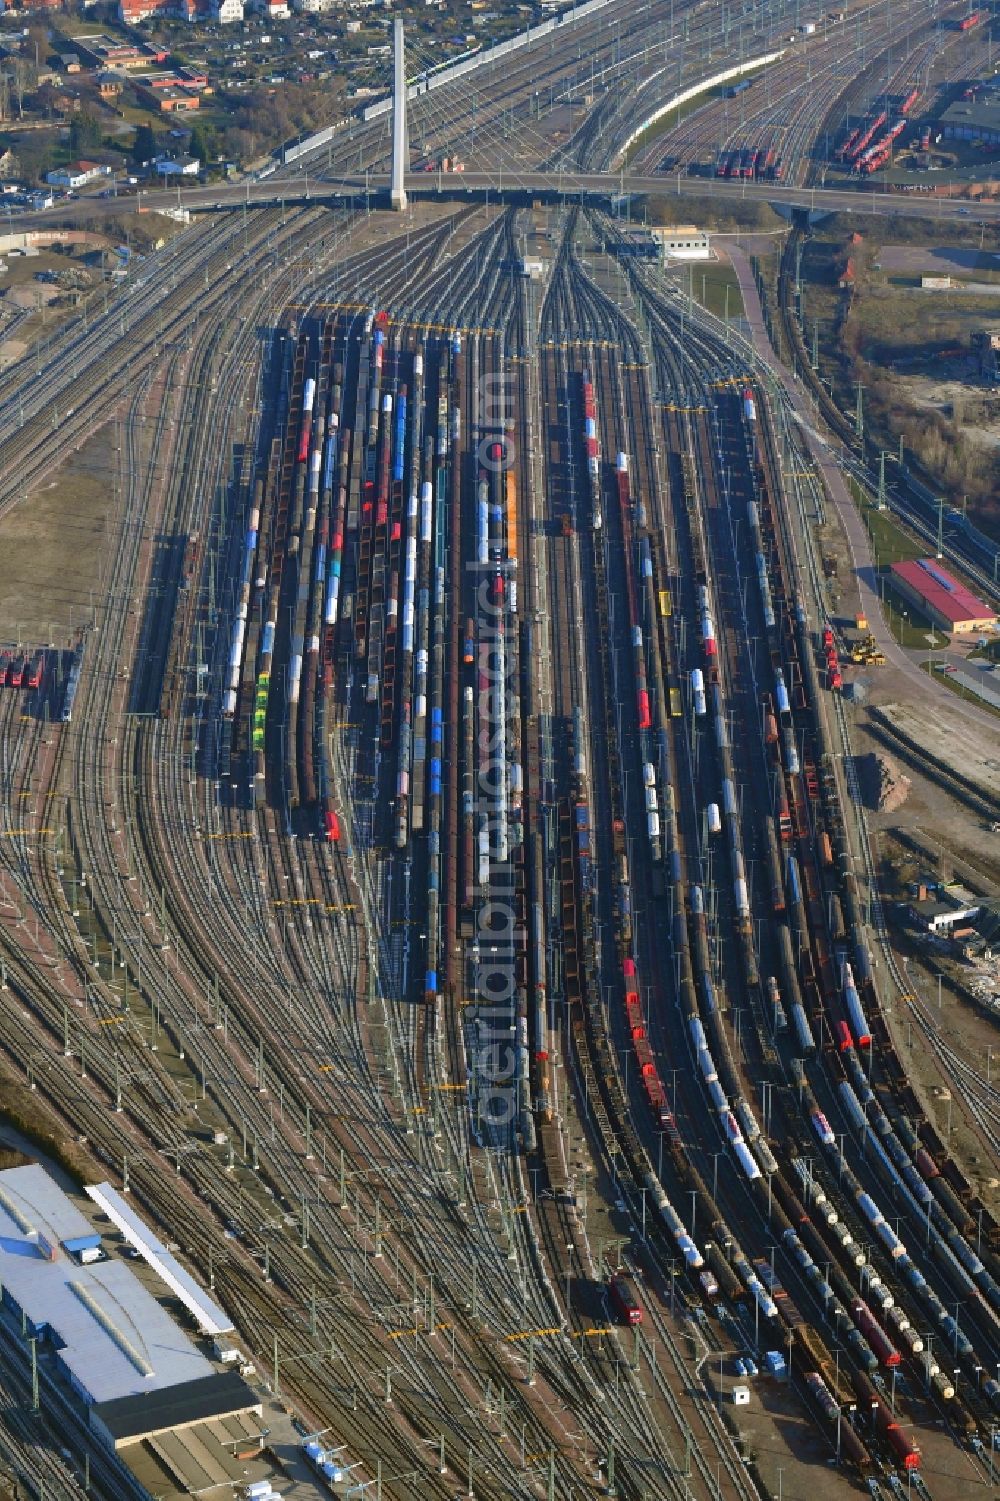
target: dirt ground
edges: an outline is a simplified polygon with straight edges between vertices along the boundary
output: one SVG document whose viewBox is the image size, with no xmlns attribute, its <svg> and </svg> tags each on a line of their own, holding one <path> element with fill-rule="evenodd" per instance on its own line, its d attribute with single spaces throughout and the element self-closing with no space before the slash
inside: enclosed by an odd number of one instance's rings
<svg viewBox="0 0 1000 1501">
<path fill-rule="evenodd" d="M 71 258 L 45 251 L 29 257 L 5 255 L 0 261 L 0 321 L 0 366 L 6 366 L 15 362 L 25 354 L 33 337 L 43 330 L 53 329 L 64 314 L 48 305 L 64 294 L 56 284 L 36 280 L 37 273 L 66 271 L 74 262 Z"/>
<path fill-rule="evenodd" d="M 927 274 L 932 275 L 971 276 L 977 273 L 1000 271 L 1000 254 L 993 251 L 959 247 L 932 247 L 885 245 L 879 248 L 878 260 L 883 272 L 901 272 L 913 275 Z"/>
<path fill-rule="evenodd" d="M 868 814 L 869 822 L 876 834 L 898 828 L 904 830 L 930 853 L 924 874 L 933 874 L 942 867 L 965 873 L 956 876 L 980 895 L 993 896 L 1000 894 L 1000 837 L 977 825 L 973 816 L 945 792 L 922 779 L 909 767 L 905 772 L 911 779 L 911 789 L 904 805 L 893 813 Z M 884 748 L 862 730 L 857 737 L 859 750 L 865 745 L 884 753 Z M 898 765 L 906 764 L 891 756 Z"/>
<path fill-rule="evenodd" d="M 949 227 L 934 224 L 913 232 L 915 242 L 927 236 L 930 244 L 908 243 L 912 235 L 897 225 L 859 224 L 864 239 L 855 244 L 839 219 L 821 227 L 803 252 L 804 324 L 818 331 L 822 374 L 836 385 L 844 382 L 846 368 L 860 355 L 878 387 L 878 423 L 888 424 L 893 436 L 885 445 L 894 450 L 900 430 L 908 433 L 907 442 L 915 442 L 919 427 L 912 422 L 931 412 L 955 426 L 942 429 L 941 444 L 934 441 L 935 426 L 918 445 L 951 503 L 960 503 L 961 493 L 967 490 L 976 524 L 989 527 L 993 511 L 993 473 L 1000 444 L 1000 390 L 983 384 L 972 348 L 972 335 L 1000 319 L 1000 261 L 994 235 L 983 240 L 981 226 L 971 218 Z M 849 310 L 837 282 L 849 254 L 856 265 L 856 292 Z M 952 278 L 949 289 L 921 290 L 916 284 L 923 273 Z M 852 400 L 842 389 L 841 401 Z"/>
<path fill-rule="evenodd" d="M 817 549 L 822 559 L 827 560 L 837 572 L 825 578 L 825 598 L 827 613 L 831 620 L 841 619 L 853 622 L 860 606 L 860 595 L 853 569 L 850 552 L 835 507 L 827 503 L 822 523 L 814 527 Z"/>
<path fill-rule="evenodd" d="M 954 723 L 945 718 L 929 722 L 926 713 L 912 710 L 905 701 L 896 702 L 886 701 L 879 706 L 907 738 L 926 748 L 931 754 L 952 766 L 965 777 L 977 784 L 988 798 L 1000 799 L 1000 726 L 995 737 L 990 731 L 956 719 Z"/>
<path fill-rule="evenodd" d="M 925 373 L 908 369 L 911 360 L 897 360 L 895 373 L 905 398 L 915 409 L 937 412 L 944 416 L 961 415 L 963 438 L 982 447 L 997 448 L 1000 444 L 1000 393 L 982 385 L 979 379 L 977 362 L 970 354 L 936 360 L 936 373 Z"/>
<path fill-rule="evenodd" d="M 109 428 L 97 433 L 44 485 L 0 519 L 0 639 L 10 642 L 68 644 L 73 632 L 89 615 L 92 589 L 96 590 L 106 538 L 105 521 L 114 502 L 108 467 Z"/>
<path fill-rule="evenodd" d="M 92 589 L 97 594 L 102 560 L 106 551 L 106 527 L 115 506 L 109 461 L 114 442 L 111 427 L 106 427 L 89 439 L 51 478 L 0 519 L 0 642 L 69 643 L 73 633 L 90 614 Z M 45 251 L 37 257 L 15 258 L 16 275 L 0 279 L 0 292 L 11 280 L 25 287 L 32 286 L 35 270 L 81 265 L 81 258 L 58 256 Z M 352 253 L 384 237 L 384 217 L 375 215 L 351 237 Z M 456 236 L 449 254 L 457 257 L 457 247 L 489 222 L 485 215 L 476 215 Z M 442 219 L 447 211 L 433 205 L 414 209 L 414 226 Z M 376 299 L 378 288 L 353 288 L 353 295 Z M 40 327 L 40 317 L 32 313 L 29 324 Z"/>
<path fill-rule="evenodd" d="M 49 336 L 53 330 L 73 316 L 78 306 L 74 292 L 95 306 L 111 292 L 105 276 L 107 266 L 104 250 L 93 243 L 69 244 L 59 249 L 45 247 L 26 257 L 7 252 L 0 257 L 0 355 L 0 367 L 9 366 L 24 356 L 36 341 Z M 107 246 L 129 241 L 137 256 L 180 232 L 181 225 L 162 214 L 141 215 L 126 211 L 117 216 L 113 205 L 109 205 L 107 222 L 101 227 L 108 233 Z M 72 273 L 76 287 L 37 281 L 38 272 Z"/>
</svg>

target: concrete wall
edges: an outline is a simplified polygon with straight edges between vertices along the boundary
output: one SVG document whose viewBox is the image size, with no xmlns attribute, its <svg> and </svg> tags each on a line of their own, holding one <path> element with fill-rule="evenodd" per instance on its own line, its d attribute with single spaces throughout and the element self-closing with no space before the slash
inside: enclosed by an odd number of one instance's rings
<svg viewBox="0 0 1000 1501">
<path fill-rule="evenodd" d="M 610 4 L 612 0 L 584 0 L 569 9 L 503 41 L 452 62 L 437 72 L 428 73 L 417 82 L 409 84 L 407 92 L 408 99 L 437 88 L 499 59 L 553 32 L 588 16 Z M 366 107 L 362 112 L 362 118 L 366 121 L 388 112 L 391 107 L 391 96 Z"/>
<path fill-rule="evenodd" d="M 87 245 L 97 248 L 107 248 L 114 243 L 109 237 L 86 231 L 66 229 L 60 230 L 0 234 L 0 254 L 8 253 L 12 250 L 22 250 L 33 247 L 37 249 L 46 248 L 56 244 L 78 244 Z"/>
</svg>

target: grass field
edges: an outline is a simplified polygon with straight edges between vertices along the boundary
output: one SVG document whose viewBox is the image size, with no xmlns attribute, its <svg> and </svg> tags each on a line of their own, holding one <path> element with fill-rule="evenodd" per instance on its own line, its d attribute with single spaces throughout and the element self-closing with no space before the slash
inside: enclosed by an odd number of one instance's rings
<svg viewBox="0 0 1000 1501">
<path fill-rule="evenodd" d="M 731 267 L 716 262 L 690 266 L 684 281 L 694 299 L 707 310 L 722 319 L 727 315 L 731 318 L 742 316 L 744 309 L 738 281 Z"/>
<path fill-rule="evenodd" d="M 868 531 L 875 565 L 881 570 L 887 568 L 891 563 L 919 558 L 926 555 L 926 546 L 898 525 L 888 511 L 879 511 L 869 500 L 853 479 L 849 478 L 851 492 Z"/>
<path fill-rule="evenodd" d="M 690 114 L 712 100 L 723 98 L 731 84 L 726 84 L 704 90 L 674 109 L 644 132 L 629 150 L 626 157 L 626 166 L 639 151 L 645 149 L 660 136 L 666 134 Z M 752 69 L 747 76 L 752 80 L 761 76 L 760 69 Z M 733 105 L 738 114 L 742 100 Z"/>
<path fill-rule="evenodd" d="M 933 634 L 936 638 L 937 648 L 942 649 L 949 644 L 949 636 L 935 628 L 929 620 L 918 614 L 912 604 L 883 582 L 883 612 L 890 631 L 900 646 L 924 651 L 932 645 L 928 638 Z"/>
<path fill-rule="evenodd" d="M 1000 719 L 1000 710 L 990 703 L 955 680 L 951 674 L 935 671 L 933 662 L 929 660 L 920 664 L 923 670 L 934 676 L 936 680 L 942 683 L 957 696 Z"/>
<path fill-rule="evenodd" d="M 678 126 L 682 120 L 718 96 L 720 90 L 706 90 L 674 109 L 646 130 L 629 149 L 626 154 L 624 166 L 628 166 L 637 154 L 645 150 L 659 138 L 667 134 Z"/>
</svg>

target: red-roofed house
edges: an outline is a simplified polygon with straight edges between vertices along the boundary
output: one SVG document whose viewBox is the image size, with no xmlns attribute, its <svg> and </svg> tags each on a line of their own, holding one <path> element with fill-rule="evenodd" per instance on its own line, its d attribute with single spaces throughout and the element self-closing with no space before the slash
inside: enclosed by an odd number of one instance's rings
<svg viewBox="0 0 1000 1501">
<path fill-rule="evenodd" d="M 985 603 L 976 597 L 936 560 L 925 559 L 891 564 L 894 585 L 900 594 L 912 602 L 934 625 L 958 634 L 984 630 L 997 622 L 997 614 Z"/>
</svg>

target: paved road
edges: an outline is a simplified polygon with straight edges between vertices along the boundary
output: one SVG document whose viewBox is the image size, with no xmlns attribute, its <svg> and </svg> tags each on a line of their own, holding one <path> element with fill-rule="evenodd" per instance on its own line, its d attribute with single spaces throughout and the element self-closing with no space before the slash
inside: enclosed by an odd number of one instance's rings
<svg viewBox="0 0 1000 1501">
<path fill-rule="evenodd" d="M 995 738 L 998 730 L 996 718 L 950 691 L 918 666 L 930 653 L 930 649 L 912 655 L 898 644 L 885 621 L 877 588 L 877 576 L 865 525 L 849 491 L 835 450 L 817 429 L 810 400 L 802 384 L 776 357 L 765 327 L 763 313 L 751 268 L 743 250 L 728 244 L 726 251 L 739 282 L 752 341 L 755 348 L 787 392 L 812 455 L 823 476 L 825 486 L 843 525 L 860 594 L 860 603 L 879 646 L 889 662 L 906 680 L 909 698 L 927 706 L 936 716 L 957 717 Z"/>
<path fill-rule="evenodd" d="M 977 203 L 922 194 L 889 193 L 877 190 L 807 189 L 781 184 L 663 174 L 648 176 L 608 173 L 532 172 L 517 173 L 504 170 L 501 187 L 506 191 L 532 191 L 603 196 L 625 191 L 634 193 L 764 201 L 786 207 L 797 206 L 828 212 L 839 211 L 942 218 L 970 217 L 991 222 L 1000 221 L 1000 202 Z M 457 178 L 441 174 L 412 173 L 407 176 L 407 193 L 432 197 L 440 191 L 454 196 L 498 190 L 497 173 L 465 173 Z M 363 192 L 365 181 L 354 176 L 343 179 L 343 185 Z"/>
<path fill-rule="evenodd" d="M 828 212 L 838 211 L 946 219 L 965 217 L 991 223 L 1000 222 L 1000 202 L 973 204 L 955 199 L 862 190 L 804 189 L 779 184 L 664 175 L 632 177 L 620 174 L 504 171 L 501 178 L 495 173 L 467 173 L 460 175 L 409 173 L 406 192 L 414 199 L 460 200 L 489 193 L 490 197 L 524 194 L 607 197 L 622 190 L 644 194 L 759 200 L 786 207 L 798 206 Z M 149 211 L 180 207 L 199 212 L 239 208 L 246 204 L 310 201 L 342 201 L 343 196 L 370 197 L 372 204 L 387 193 L 387 184 L 355 174 L 320 179 L 295 165 L 260 181 L 143 191 L 110 200 L 86 197 L 59 204 L 50 210 L 13 217 L 10 227 L 13 231 L 82 222 L 118 211 L 134 209 Z"/>
</svg>

